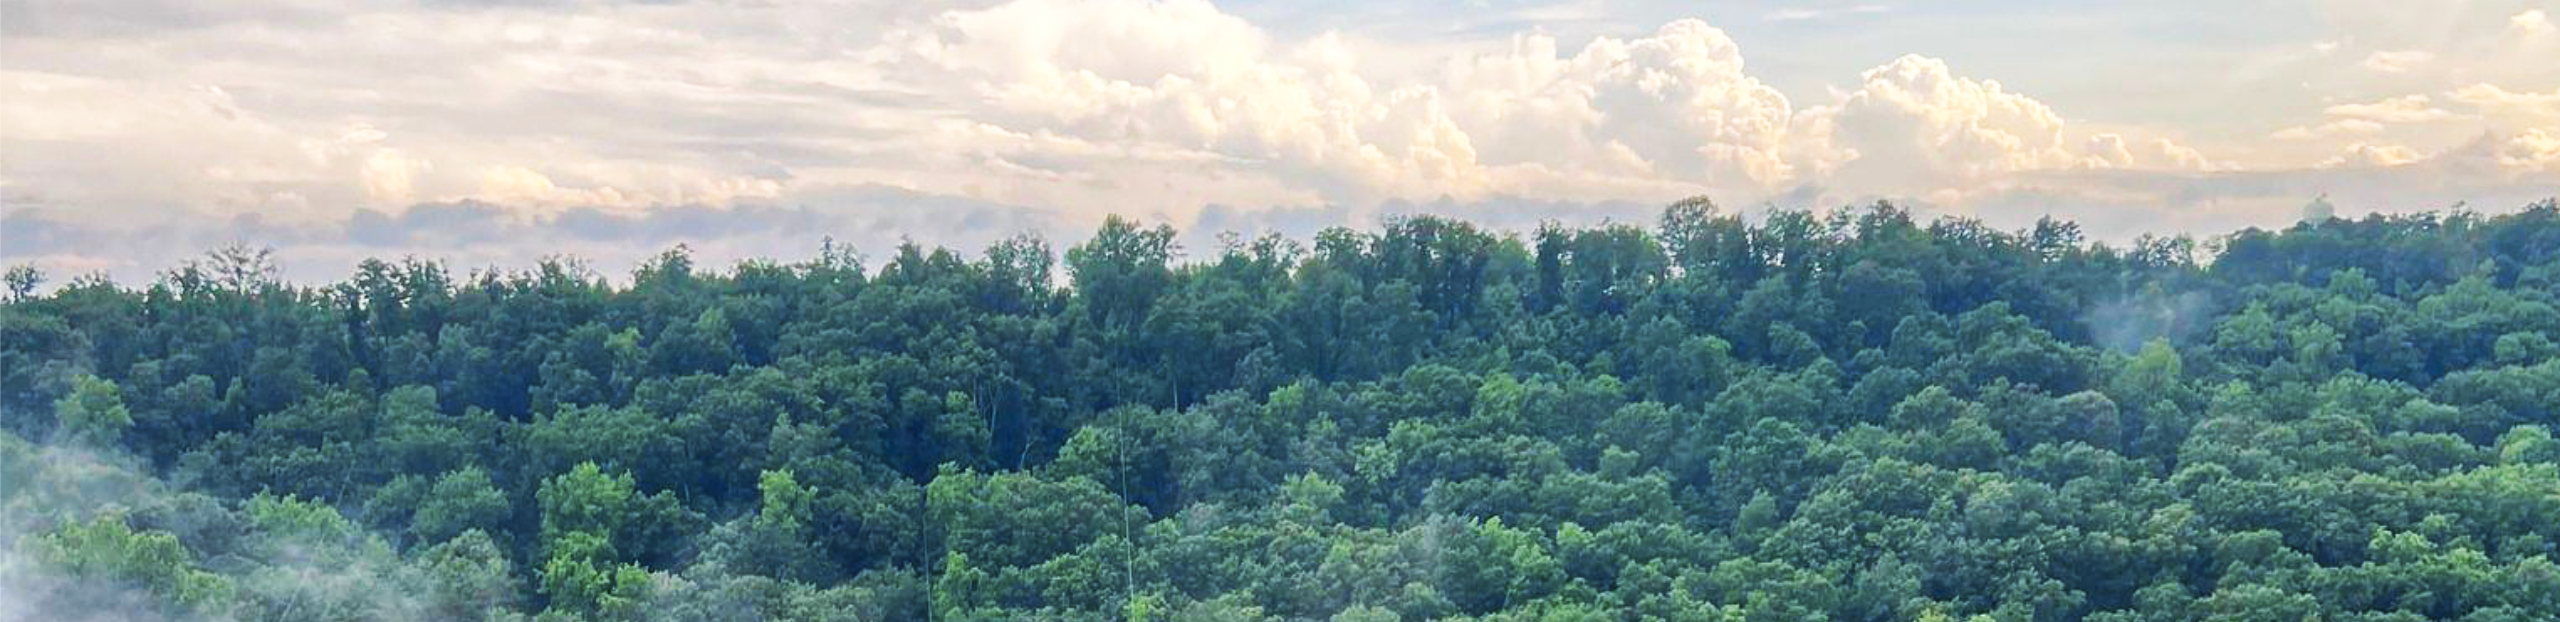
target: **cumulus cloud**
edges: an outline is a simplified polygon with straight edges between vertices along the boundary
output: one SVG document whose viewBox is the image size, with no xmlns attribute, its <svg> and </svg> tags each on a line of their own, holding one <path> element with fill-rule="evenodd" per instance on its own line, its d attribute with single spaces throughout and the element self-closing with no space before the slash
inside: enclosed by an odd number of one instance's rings
<svg viewBox="0 0 2560 622">
<path fill-rule="evenodd" d="M 2406 146 L 2394 145 L 2376 145 L 2364 143 L 2356 143 L 2349 146 L 2341 153 L 2321 162 L 2320 166 L 2324 168 L 2357 167 L 2384 167 L 2401 165 L 2419 160 L 2422 156 L 2415 150 Z"/>
<path fill-rule="evenodd" d="M 1396 198 L 1522 196 L 1583 200 L 1781 193 L 1841 169 L 1902 190 L 1919 178 L 1954 171 L 1950 187 L 2005 172 L 2061 166 L 2192 166 L 2202 158 L 2159 137 L 2065 135 L 2060 116 L 2038 101 L 1916 55 L 1873 69 L 1848 99 L 1803 109 L 1748 71 L 1739 45 L 1722 30 L 1697 19 L 1672 20 L 1645 37 L 1597 37 L 1573 50 L 1548 33 L 1524 33 L 1493 49 L 1463 49 L 1436 63 L 1374 59 L 1435 50 L 1330 33 L 1286 40 L 1202 0 L 1025 0 L 960 7 L 871 2 L 736 6 L 682 2 L 626 7 L 502 3 L 421 11 L 386 5 L 350 10 L 279 0 L 265 12 L 328 27 L 286 32 L 249 9 L 162 15 L 78 5 L 23 7 L 46 26 L 4 44 L 15 59 L 6 128 L 35 147 L 14 152 L 5 171 L 17 203 L 65 206 L 184 204 L 225 213 L 399 208 L 414 202 L 484 201 L 547 210 L 768 201 L 804 184 L 878 183 L 1081 213 L 1128 210 L 1181 217 L 1204 205 L 1371 203 Z M 154 49 L 105 67 L 85 52 L 103 40 L 150 39 Z M 814 17 L 848 11 L 882 16 L 841 33 Z"/>
<path fill-rule="evenodd" d="M 1807 109 L 1797 121 L 1797 127 L 1818 149 L 1809 166 L 1837 184 L 1879 192 L 1913 194 L 1944 202 L 1960 201 L 1968 192 L 1994 186 L 1993 181 L 2022 172 L 2084 168 L 2204 169 L 2211 165 L 2199 151 L 2163 138 L 2131 139 L 2117 133 L 2097 133 L 2073 142 L 2064 119 L 2045 103 L 2006 89 L 1998 82 L 1960 77 L 1943 60 L 1908 54 L 1862 74 L 1861 84 L 1834 104 Z"/>
<path fill-rule="evenodd" d="M 1790 181 L 1796 174 L 1787 152 L 1792 106 L 1785 96 L 1746 73 L 1738 45 L 1722 31 L 1697 20 L 1680 20 L 1662 26 L 1653 36 L 1628 40 L 1600 37 L 1572 55 L 1560 54 L 1554 37 L 1530 34 L 1514 38 L 1508 50 L 1452 61 L 1445 87 L 1452 95 L 1452 114 L 1459 127 L 1481 136 L 1486 163 L 1510 184 L 1528 185 L 1562 175 L 1608 180 L 1654 179 L 1717 189 L 1761 189 Z"/>
<path fill-rule="evenodd" d="M 2560 172 L 2560 131 L 2535 128 L 2509 134 L 2490 132 L 2452 147 L 2428 154 L 2408 146 L 2357 142 L 2317 164 L 2319 168 L 2341 169 L 2402 167 L 2423 173 L 2403 180 L 2413 186 L 2447 187 L 2478 186 L 2505 186 L 2517 189 L 2541 188 L 2544 194 L 2559 194 L 2560 180 L 2550 175 Z"/>
<path fill-rule="evenodd" d="M 332 267 L 355 255 L 415 252 L 520 266 L 527 252 L 575 252 L 613 263 L 679 240 L 718 252 L 815 247 L 817 235 L 891 231 L 970 249 L 987 236 L 937 218 L 962 213 L 1003 231 L 1083 232 L 1109 212 L 1215 229 L 1268 211 L 1276 222 L 1356 222 L 1415 206 L 1444 206 L 1486 220 L 1580 208 L 1604 214 L 1703 193 L 1728 204 L 1800 207 L 1877 198 L 1916 199 L 1957 211 L 2018 196 L 2109 205 L 2180 204 L 2186 183 L 2121 181 L 2257 175 L 2221 159 L 2233 146 L 2156 127 L 2081 121 L 2034 94 L 1924 54 L 1896 56 L 1819 91 L 1781 92 L 1725 29 L 1695 18 L 1566 37 L 1530 25 L 1487 36 L 1411 42 L 1362 32 L 1271 28 L 1201 0 L 982 0 L 933 4 L 882 0 L 570 2 L 256 0 L 215 5 L 20 0 L 0 4 L 13 35 L 0 39 L 0 136 L 0 203 L 10 218 L 0 256 L 141 275 L 221 241 L 271 241 Z M 2550 95 L 2483 85 L 2330 107 L 2314 117 L 2248 130 L 2299 143 L 2292 159 L 2259 166 L 2277 172 L 2446 158 L 2391 146 L 2325 159 L 2350 143 L 2448 145 L 2403 131 L 2499 130 L 2502 138 L 2444 174 L 2504 180 L 2545 165 L 2531 129 L 2560 127 Z M 1827 4 L 1763 17 L 1810 22 L 1885 8 Z M 2430 64 L 2424 51 L 2375 54 L 2396 71 Z M 2498 74 L 2467 79 L 2518 85 Z"/>
<path fill-rule="evenodd" d="M 2115 133 L 2101 133 L 2090 137 L 2083 149 L 2086 164 L 2094 168 L 2131 168 L 2173 170 L 2211 170 L 2219 166 L 2205 157 L 2200 150 L 2163 138 L 2131 142 L 2123 136 Z"/>
<path fill-rule="evenodd" d="M 2560 88 L 2545 92 L 2515 92 L 2492 84 L 2477 83 L 2451 91 L 2448 95 L 2455 101 L 2475 107 L 2485 114 L 2517 118 L 2527 123 L 2542 122 L 2560 124 Z"/>
<path fill-rule="evenodd" d="M 2044 104 L 2020 94 L 2005 91 L 1997 81 L 1979 81 L 1956 76 L 1944 61 L 1910 54 L 1863 73 L 1860 85 L 1837 105 L 1810 110 L 1808 123 L 1839 148 L 1841 178 L 1901 189 L 1962 189 L 1991 176 L 2017 171 L 2070 166 L 2074 159 L 2064 147 L 2061 117 Z"/>
<path fill-rule="evenodd" d="M 2511 16 L 2508 21 L 2508 33 L 2521 37 L 2540 37 L 2550 35 L 2559 30 L 2546 12 L 2540 9 L 2529 9 Z"/>
<path fill-rule="evenodd" d="M 1246 167 L 1308 193 L 1292 200 L 1357 204 L 1397 198 L 1519 196 L 1575 200 L 1664 200 L 1693 194 L 1768 198 L 1814 182 L 1870 194 L 1958 193 L 2007 173 L 2077 167 L 2207 169 L 2204 154 L 2163 137 L 2078 131 L 2047 105 L 1994 82 L 1963 77 L 1941 60 L 1912 54 L 1865 72 L 1860 87 L 1822 105 L 1802 108 L 1748 71 L 1739 45 L 1721 29 L 1695 19 L 1675 20 L 1640 38 L 1597 37 L 1575 50 L 1542 32 L 1514 36 L 1499 50 L 1461 54 L 1417 75 L 1380 77 L 1339 33 L 1288 44 L 1206 4 L 1027 0 L 941 16 L 932 25 L 890 35 L 898 56 L 932 66 L 936 83 L 997 104 L 986 123 L 1020 135 L 1146 146 L 1194 156 L 1210 168 Z"/>
<path fill-rule="evenodd" d="M 2560 174 L 2560 130 L 2532 129 L 2506 136 L 2488 135 L 2463 147 L 2454 150 L 2441 157 L 2456 163 L 2491 166 L 2495 169 L 2515 176 Z"/>
<path fill-rule="evenodd" d="M 1226 164 L 1251 162 L 1303 177 L 1328 193 L 1393 192 L 1400 190 L 1477 191 L 1484 183 L 1469 137 L 1452 126 L 1436 90 L 1373 84 L 1356 71 L 1340 38 L 1323 37 L 1282 49 L 1249 23 L 1197 1 L 1150 3 L 1025 0 L 983 10 L 946 13 L 930 28 L 892 35 L 906 57 L 968 80 L 960 86 L 995 104 L 987 122 L 1018 132 L 1059 135 L 1083 142 L 1148 144 Z"/>
</svg>

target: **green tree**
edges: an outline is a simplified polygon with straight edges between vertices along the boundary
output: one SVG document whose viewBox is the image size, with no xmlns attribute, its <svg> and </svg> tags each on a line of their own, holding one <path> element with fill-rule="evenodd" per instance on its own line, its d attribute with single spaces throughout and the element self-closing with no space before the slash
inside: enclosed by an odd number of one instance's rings
<svg viewBox="0 0 2560 622">
<path fill-rule="evenodd" d="M 665 492 L 645 496 L 639 493 L 630 474 L 608 475 L 593 463 L 581 463 L 569 472 L 544 481 L 536 496 L 540 506 L 540 539 L 551 560 L 560 560 L 559 548 L 570 544 L 573 536 L 580 540 L 574 559 L 583 564 L 596 560 L 635 560 L 662 561 L 673 555 L 701 519 Z"/>
<path fill-rule="evenodd" d="M 439 619 L 475 622 L 502 618 L 518 604 L 512 565 L 500 544 L 483 531 L 471 530 L 422 550 L 417 554 L 417 562 L 426 576 L 428 612 Z"/>
<path fill-rule="evenodd" d="M 186 610 L 219 614 L 228 607 L 233 591 L 230 580 L 198 567 L 191 552 L 172 534 L 160 531 L 131 529 L 123 514 L 109 512 L 85 522 L 65 521 L 50 531 L 25 536 L 17 545 L 37 563 L 75 577 L 137 586 Z"/>
<path fill-rule="evenodd" d="M 487 472 L 477 467 L 466 467 L 439 476 L 417 504 L 409 525 L 409 534 L 419 542 L 443 542 L 473 531 L 500 532 L 513 512 L 504 492 L 496 487 Z"/>
<path fill-rule="evenodd" d="M 110 446 L 117 444 L 124 434 L 134 426 L 134 418 L 126 406 L 115 383 L 95 376 L 83 375 L 74 379 L 71 393 L 54 402 L 54 413 L 61 433 L 74 442 Z"/>
</svg>

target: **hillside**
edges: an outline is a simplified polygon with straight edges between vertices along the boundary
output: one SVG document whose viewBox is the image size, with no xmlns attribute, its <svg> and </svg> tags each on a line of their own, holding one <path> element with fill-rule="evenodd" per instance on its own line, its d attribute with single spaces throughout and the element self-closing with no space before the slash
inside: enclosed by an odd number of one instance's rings
<svg viewBox="0 0 2560 622">
<path fill-rule="evenodd" d="M 2005 232 L 1957 218 L 1923 222 L 1889 205 L 1752 219 L 1695 200 L 1668 207 L 1659 223 L 1503 233 L 1433 216 L 1395 220 L 1378 229 L 1178 250 L 1172 230 L 1116 220 L 1063 254 L 1027 237 L 980 250 L 827 248 L 810 261 L 706 267 L 673 250 L 617 285 L 565 259 L 503 272 L 461 273 L 429 260 L 376 261 L 336 284 L 285 285 L 255 252 L 222 252 L 135 288 L 91 277 L 48 289 L 19 271 L 0 327 L 0 619 L 511 620 L 2105 621 L 2527 622 L 2560 613 L 2560 207 L 2547 202 L 2505 215 L 2378 216 L 2117 247 L 2091 243 L 2069 222 Z"/>
</svg>

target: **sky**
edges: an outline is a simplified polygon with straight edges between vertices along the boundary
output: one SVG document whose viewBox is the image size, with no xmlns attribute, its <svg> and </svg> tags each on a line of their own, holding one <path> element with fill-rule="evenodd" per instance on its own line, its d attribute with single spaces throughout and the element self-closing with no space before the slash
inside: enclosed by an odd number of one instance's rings
<svg viewBox="0 0 2560 622">
<path fill-rule="evenodd" d="M 273 248 L 288 277 L 311 283 L 343 278 L 360 258 L 416 256 L 467 268 L 524 268 L 541 257 L 572 256 L 609 275 L 679 243 L 713 265 L 746 257 L 807 258 L 830 239 L 877 258 L 904 240 L 969 250 L 1024 232 L 1071 245 L 1112 213 L 1181 227 L 1193 255 L 1213 251 L 1220 233 L 1297 235 L 1409 213 L 1443 213 L 1513 229 L 1542 222 L 1651 222 L 1660 204 L 1702 194 L 1741 214 L 1892 202 L 2014 229 L 2047 215 L 2079 221 L 2098 240 L 2289 226 L 2316 200 L 2341 214 L 2515 210 L 2560 189 L 2560 0 L 2415 2 L 2374 0 L 1669 2 L 1042 0 L 231 0 L 0 0 L 0 263 L 139 281 L 224 244 Z"/>
</svg>

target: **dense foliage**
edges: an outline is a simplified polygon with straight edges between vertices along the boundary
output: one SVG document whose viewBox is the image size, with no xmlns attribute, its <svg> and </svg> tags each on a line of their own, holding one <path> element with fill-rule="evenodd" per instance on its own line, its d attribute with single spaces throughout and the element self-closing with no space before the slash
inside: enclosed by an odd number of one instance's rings
<svg viewBox="0 0 2560 622">
<path fill-rule="evenodd" d="M 803 620 L 2276 621 L 2553 620 L 2560 595 L 2560 209 L 2334 220 L 2195 241 L 2147 238 L 2126 249 L 2088 243 L 2066 222 L 2010 233 L 1958 218 L 1924 223 L 1891 206 L 1741 219 L 1694 200 L 1668 208 L 1658 226 L 1552 227 L 1510 236 L 1431 216 L 1295 240 L 1238 240 L 1185 258 L 1171 230 L 1114 220 L 1061 258 L 1037 239 L 1006 241 L 974 257 L 907 245 L 876 265 L 835 247 L 813 261 L 701 270 L 679 249 L 613 286 L 569 262 L 461 276 L 432 261 L 375 262 L 325 288 L 280 285 L 257 253 L 222 252 L 137 290 L 90 278 L 44 293 L 21 271 L 0 314 L 0 493 L 22 613 L 120 607 L 157 616 L 287 620 Z"/>
</svg>

